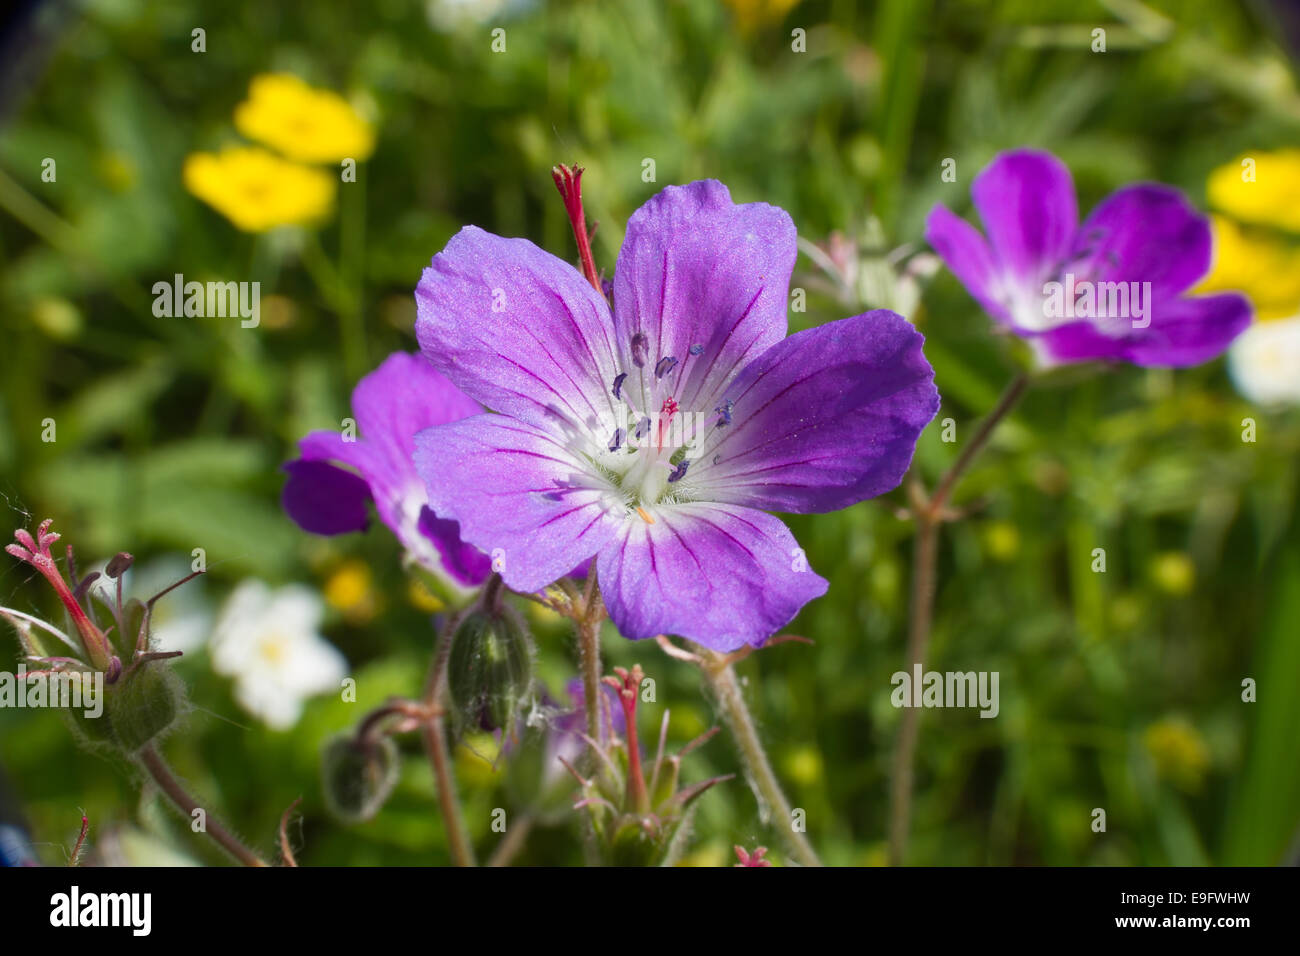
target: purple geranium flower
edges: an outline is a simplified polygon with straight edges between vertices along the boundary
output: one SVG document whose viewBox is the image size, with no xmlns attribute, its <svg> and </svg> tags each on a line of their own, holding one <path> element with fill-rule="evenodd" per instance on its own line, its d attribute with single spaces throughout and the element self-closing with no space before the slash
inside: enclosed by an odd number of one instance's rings
<svg viewBox="0 0 1300 956">
<path fill-rule="evenodd" d="M 724 184 L 706 181 L 662 190 L 631 218 L 613 279 L 613 309 L 574 268 L 522 239 L 507 239 L 467 226 L 435 257 L 419 283 L 417 333 L 424 353 L 455 385 L 500 414 L 479 415 L 419 434 L 415 459 L 435 511 L 459 520 L 465 539 L 496 555 L 506 584 L 523 593 L 541 589 L 593 555 L 610 618 L 629 639 L 676 633 L 722 651 L 762 642 L 828 587 L 810 568 L 787 527 L 764 510 L 806 513 L 838 510 L 896 487 L 910 462 L 917 437 L 939 407 L 931 368 L 921 353 L 922 336 L 896 313 L 875 311 L 787 336 L 786 299 L 796 253 L 795 228 L 785 211 L 762 203 L 734 205 Z"/>
<path fill-rule="evenodd" d="M 999 324 L 1028 340 L 1046 365 L 1092 360 L 1122 360 L 1143 366 L 1185 366 L 1204 362 L 1220 355 L 1251 320 L 1251 305 L 1243 295 L 1228 293 L 1194 298 L 1181 295 L 1208 271 L 1212 251 L 1209 220 L 1192 208 L 1178 190 L 1159 184 L 1135 184 L 1111 193 L 1080 226 L 1070 171 L 1049 152 L 1018 150 L 1001 154 L 973 180 L 971 193 L 988 238 L 940 204 L 928 216 L 925 236 L 961 282 Z"/>
<path fill-rule="evenodd" d="M 332 535 L 364 529 L 368 523 L 367 503 L 373 499 L 379 516 L 418 563 L 464 587 L 478 586 L 490 571 L 489 557 L 461 540 L 458 522 L 438 516 L 430 509 L 424 484 L 411 461 L 417 431 L 480 414 L 483 408 L 457 389 L 419 355 L 395 353 L 358 383 L 351 398 L 360 438 L 333 431 L 314 431 L 299 441 L 301 457 L 283 465 L 290 477 L 283 490 L 282 505 L 290 517 L 304 529 L 315 534 Z M 330 463 L 335 461 L 355 469 L 356 474 Z"/>
</svg>

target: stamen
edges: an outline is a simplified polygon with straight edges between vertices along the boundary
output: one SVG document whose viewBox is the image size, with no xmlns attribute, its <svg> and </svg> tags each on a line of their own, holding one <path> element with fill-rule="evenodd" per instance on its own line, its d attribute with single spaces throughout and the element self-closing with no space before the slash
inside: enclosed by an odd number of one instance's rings
<svg viewBox="0 0 1300 956">
<path fill-rule="evenodd" d="M 716 423 L 716 427 L 723 427 L 732 424 L 732 412 L 734 408 L 734 402 L 729 399 L 725 399 L 722 405 L 713 409 L 723 417 Z"/>
<path fill-rule="evenodd" d="M 649 430 L 651 422 L 649 416 L 644 416 L 637 425 L 634 434 L 637 439 L 642 439 Z"/>
<path fill-rule="evenodd" d="M 701 344 L 692 344 L 689 349 L 689 354 L 692 356 L 697 356 L 702 353 L 704 346 Z"/>
<path fill-rule="evenodd" d="M 608 447 L 611 452 L 617 451 L 622 446 L 625 436 L 625 430 L 622 428 L 617 428 L 614 433 Z"/>
<path fill-rule="evenodd" d="M 648 340 L 644 333 L 638 332 L 632 336 L 631 343 L 631 353 L 633 364 L 639 368 L 643 368 L 648 360 Z"/>
<path fill-rule="evenodd" d="M 617 375 L 613 383 L 612 395 L 617 399 L 621 399 L 622 397 L 620 393 L 623 384 L 628 377 L 628 373 L 624 372 Z"/>
<path fill-rule="evenodd" d="M 650 524 L 654 524 L 655 522 L 654 518 L 649 515 L 640 505 L 636 506 L 636 510 L 645 523 Z"/>
<path fill-rule="evenodd" d="M 660 359 L 656 365 L 655 370 L 656 377 L 661 379 L 666 375 L 677 365 L 678 361 L 675 357 L 665 356 Z"/>
<path fill-rule="evenodd" d="M 686 475 L 690 461 L 683 459 L 676 467 L 668 477 L 667 480 L 670 483 L 675 483 Z"/>
</svg>

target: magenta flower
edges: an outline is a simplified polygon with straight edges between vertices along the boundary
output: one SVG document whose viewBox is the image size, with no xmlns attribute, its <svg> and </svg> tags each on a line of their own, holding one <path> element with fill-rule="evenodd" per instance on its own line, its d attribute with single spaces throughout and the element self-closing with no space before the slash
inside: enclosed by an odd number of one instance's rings
<svg viewBox="0 0 1300 956">
<path fill-rule="evenodd" d="M 435 512 L 459 521 L 464 539 L 495 555 L 507 585 L 520 592 L 538 591 L 593 555 L 609 617 L 632 640 L 673 633 L 724 651 L 765 640 L 826 589 L 785 525 L 765 510 L 805 513 L 834 511 L 895 488 L 910 462 L 918 435 L 938 409 L 938 398 L 917 330 L 891 311 L 872 312 L 787 336 L 786 300 L 797 248 L 794 225 L 785 211 L 762 203 L 735 205 L 722 183 L 706 181 L 663 190 L 631 217 L 613 280 L 613 308 L 575 269 L 523 239 L 507 239 L 467 226 L 435 257 L 416 288 L 418 341 L 429 360 L 464 392 L 499 413 L 475 416 L 419 434 L 414 458 Z"/>
<path fill-rule="evenodd" d="M 927 217 L 926 238 L 985 311 L 1001 326 L 1027 340 L 1045 365 L 1094 360 L 1123 360 L 1142 366 L 1186 366 L 1217 357 L 1251 321 L 1251 303 L 1237 292 L 1191 298 L 1181 295 L 1209 270 L 1211 251 L 1209 220 L 1192 208 L 1178 190 L 1159 184 L 1135 184 L 1111 193 L 1079 226 L 1074 188 L 1069 170 L 1050 153 L 1023 149 L 1000 154 L 974 180 L 970 191 L 988 238 L 940 204 Z"/>
<path fill-rule="evenodd" d="M 420 356 L 396 352 L 360 381 L 353 392 L 352 405 L 360 436 L 332 431 L 314 431 L 299 441 L 301 457 L 283 465 L 289 475 L 281 500 L 286 513 L 306 531 L 327 536 L 364 529 L 368 524 L 368 503 L 373 500 L 378 515 L 418 563 L 464 587 L 476 586 L 486 579 L 490 565 L 487 555 L 462 542 L 457 522 L 437 515 L 430 509 L 424 483 L 416 473 L 412 459 L 415 435 L 422 429 L 478 415 L 483 409 L 449 382 Z M 336 466 L 333 461 L 349 467 L 356 472 Z"/>
</svg>

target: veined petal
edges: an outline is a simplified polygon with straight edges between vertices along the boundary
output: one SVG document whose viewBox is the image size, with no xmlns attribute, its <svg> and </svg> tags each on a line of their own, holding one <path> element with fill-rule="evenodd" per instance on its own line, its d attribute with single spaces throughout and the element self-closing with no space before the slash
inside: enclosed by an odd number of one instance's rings
<svg viewBox="0 0 1300 956">
<path fill-rule="evenodd" d="M 1218 357 L 1252 321 L 1252 308 L 1248 299 L 1239 293 L 1225 293 L 1193 298 L 1178 298 L 1155 303 L 1148 328 L 1134 329 L 1119 337 L 1105 335 L 1091 322 L 1075 322 L 1053 329 L 1035 340 L 1049 361 L 1060 364 L 1093 360 L 1122 360 L 1144 367 L 1183 367 L 1199 364 Z"/>
<path fill-rule="evenodd" d="M 1056 269 L 1069 252 L 1076 233 L 1078 217 L 1074 185 L 1068 169 L 1059 159 L 1047 152 L 1022 149 L 1001 153 L 976 176 L 972 184 L 972 198 L 982 220 L 994 254 L 1008 282 L 1030 289 L 1037 289 Z"/>
<path fill-rule="evenodd" d="M 991 317 L 1005 323 L 1010 322 L 1010 316 L 1001 298 L 1001 280 L 997 263 L 987 242 L 977 229 L 941 205 L 936 205 L 926 219 L 925 239 L 932 246 L 955 276 Z"/>
<path fill-rule="evenodd" d="M 574 268 L 523 239 L 506 239 L 471 226 L 462 229 L 424 271 L 416 291 L 417 311 L 416 331 L 423 353 L 453 384 L 485 406 L 537 425 L 561 418 L 576 426 L 615 418 L 608 386 L 615 374 L 613 327 L 607 303 Z"/>
<path fill-rule="evenodd" d="M 922 353 L 923 336 L 901 317 L 887 310 L 878 310 L 797 333 L 773 347 L 748 366 L 724 394 L 732 402 L 731 425 L 713 428 L 681 486 L 682 496 L 727 502 L 768 510 L 806 513 L 838 510 L 895 488 L 911 461 L 918 436 L 940 407 L 932 369 Z"/>
<path fill-rule="evenodd" d="M 808 568 L 803 552 L 781 520 L 754 509 L 724 505 L 692 503 L 655 508 L 653 525 L 635 518 L 624 523 L 621 539 L 602 550 L 597 561 L 601 591 L 612 621 L 627 638 L 642 639 L 662 634 L 681 635 L 723 653 L 748 644 L 759 645 L 791 621 L 805 603 L 827 592 L 827 582 Z"/>
<path fill-rule="evenodd" d="M 623 371 L 632 373 L 627 387 L 639 389 L 661 358 L 676 358 L 669 389 L 683 408 L 709 407 L 722 387 L 749 361 L 786 336 L 786 298 L 796 255 L 796 232 L 788 213 L 764 203 L 735 205 L 723 183 L 711 180 L 664 188 L 630 217 L 614 276 L 615 324 Z M 632 341 L 637 334 L 645 337 L 646 363 L 639 376 L 633 362 Z"/>
<path fill-rule="evenodd" d="M 361 379 L 353 391 L 352 406 L 363 441 L 382 459 L 388 470 L 403 481 L 415 475 L 411 457 L 414 447 L 414 436 L 423 429 L 483 413 L 483 407 L 459 390 L 421 355 L 399 352 L 391 355 L 376 369 Z"/>
<path fill-rule="evenodd" d="M 459 522 L 461 536 L 488 554 L 507 584 L 516 591 L 537 591 L 570 572 L 611 540 L 626 511 L 613 487 L 585 460 L 538 427 L 506 416 L 482 415 L 423 431 L 416 438 L 415 466 L 427 486 L 430 507 L 439 515 Z"/>
<path fill-rule="evenodd" d="M 1191 287 L 1210 270 L 1212 242 L 1209 218 L 1193 208 L 1179 190 L 1160 184 L 1139 184 L 1121 188 L 1102 201 L 1090 214 L 1081 227 L 1067 270 L 1074 272 L 1077 278 L 1098 281 L 1151 281 L 1152 294 L 1157 306 Z"/>
</svg>

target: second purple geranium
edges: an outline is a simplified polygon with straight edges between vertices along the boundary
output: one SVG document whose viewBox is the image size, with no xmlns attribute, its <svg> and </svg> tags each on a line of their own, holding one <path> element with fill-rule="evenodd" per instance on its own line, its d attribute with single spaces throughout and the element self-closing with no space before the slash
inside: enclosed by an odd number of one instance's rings
<svg viewBox="0 0 1300 956">
<path fill-rule="evenodd" d="M 1188 366 L 1219 356 L 1251 320 L 1251 303 L 1237 292 L 1189 298 L 1184 293 L 1209 271 L 1212 238 L 1208 218 L 1191 207 L 1180 192 L 1163 184 L 1141 183 L 1121 188 L 1102 201 L 1080 225 L 1072 176 L 1061 160 L 1043 151 L 1020 149 L 1000 154 L 974 178 L 970 195 L 985 227 L 985 235 L 940 204 L 927 218 L 926 238 L 961 282 L 998 325 L 1028 340 L 1045 366 L 1091 360 L 1120 360 L 1143 366 Z"/>
</svg>

